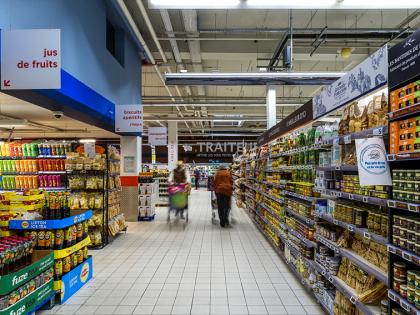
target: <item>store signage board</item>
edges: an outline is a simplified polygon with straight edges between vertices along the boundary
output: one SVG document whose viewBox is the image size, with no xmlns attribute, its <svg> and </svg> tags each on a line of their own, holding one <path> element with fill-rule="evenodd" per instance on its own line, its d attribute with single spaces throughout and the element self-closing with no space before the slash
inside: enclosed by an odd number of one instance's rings
<svg viewBox="0 0 420 315">
<path fill-rule="evenodd" d="M 388 52 L 389 56 L 389 75 L 389 81 L 388 85 L 390 89 L 404 82 L 417 76 L 419 71 L 420 63 L 420 29 L 410 36 L 403 41 L 392 47 Z"/>
<path fill-rule="evenodd" d="M 125 173 L 134 173 L 136 172 L 135 165 L 135 157 L 133 156 L 125 156 L 123 159 L 124 174 Z"/>
<path fill-rule="evenodd" d="M 60 35 L 60 29 L 23 29 L 19 30 L 1 30 L 1 90 L 34 89 L 61 89 L 61 58 Z"/>
<path fill-rule="evenodd" d="M 177 145 L 176 141 L 170 141 L 168 145 L 168 166 L 169 170 L 173 170 L 176 167 L 178 155 L 178 143 Z"/>
<path fill-rule="evenodd" d="M 95 147 L 95 143 L 93 142 L 87 142 L 89 143 L 84 143 L 84 151 L 86 156 L 91 159 L 94 159 L 96 155 Z"/>
<path fill-rule="evenodd" d="M 167 128 L 165 127 L 149 127 L 148 130 L 148 141 L 149 145 L 158 146 L 166 146 L 167 144 Z"/>
<path fill-rule="evenodd" d="M 93 274 L 92 258 L 90 255 L 87 260 L 73 269 L 62 277 L 61 282 L 61 289 L 60 300 L 62 304 L 71 297 L 80 289 L 91 279 Z"/>
<path fill-rule="evenodd" d="M 359 180 L 361 186 L 383 185 L 387 186 L 392 184 L 390 170 L 388 162 L 386 158 L 386 151 L 383 138 L 381 137 L 371 137 L 373 138 L 361 139 L 355 139 L 358 165 Z"/>
<path fill-rule="evenodd" d="M 115 105 L 115 133 L 125 133 L 129 134 L 138 135 L 143 132 L 143 109 L 141 104 L 130 104 L 126 105 Z"/>
<path fill-rule="evenodd" d="M 354 68 L 341 78 L 325 88 L 317 95 L 313 96 L 313 118 L 316 119 L 323 116 L 345 104 L 362 96 L 386 84 L 388 76 L 388 69 L 387 46 L 385 45 Z"/>
<path fill-rule="evenodd" d="M 278 123 L 263 134 L 257 139 L 257 145 L 260 146 L 265 144 L 305 124 L 311 121 L 313 117 L 313 112 L 312 100 L 310 100 Z"/>
</svg>

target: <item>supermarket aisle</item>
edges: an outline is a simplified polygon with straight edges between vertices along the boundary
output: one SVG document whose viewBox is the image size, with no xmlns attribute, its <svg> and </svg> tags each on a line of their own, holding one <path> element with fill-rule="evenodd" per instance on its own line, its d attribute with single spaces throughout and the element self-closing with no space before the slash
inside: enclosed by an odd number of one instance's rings
<svg viewBox="0 0 420 315">
<path fill-rule="evenodd" d="M 100 251 L 94 251 L 94 279 L 65 305 L 56 307 L 44 314 L 224 314 L 325 314 L 322 310 L 290 272 L 265 239 L 242 210 L 235 209 L 234 216 L 238 223 L 233 227 L 225 230 L 211 223 L 210 200 L 210 193 L 206 191 L 193 191 L 190 201 L 190 224 L 184 232 L 181 224 L 173 224 L 171 230 L 165 221 L 166 209 L 162 209 L 156 222 L 148 223 L 131 223 L 127 234 L 121 236 L 112 244 Z"/>
</svg>

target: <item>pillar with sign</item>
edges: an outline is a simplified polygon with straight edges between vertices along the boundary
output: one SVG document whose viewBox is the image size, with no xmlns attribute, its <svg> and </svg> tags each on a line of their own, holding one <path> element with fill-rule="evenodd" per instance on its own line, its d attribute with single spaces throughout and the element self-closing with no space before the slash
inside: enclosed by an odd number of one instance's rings
<svg viewBox="0 0 420 315">
<path fill-rule="evenodd" d="M 178 160 L 178 147 L 177 126 L 177 121 L 168 121 L 168 168 L 169 170 L 173 170 L 176 166 L 176 164 Z"/>
<path fill-rule="evenodd" d="M 125 215 L 127 221 L 137 221 L 138 217 L 138 176 L 141 171 L 141 159 L 142 155 L 141 151 L 142 145 L 142 140 L 141 136 L 143 131 L 143 114 L 142 107 L 139 103 L 135 105 L 117 105 L 115 109 L 115 132 L 121 135 L 121 164 L 120 175 L 122 190 L 121 203 L 121 208 Z"/>
</svg>

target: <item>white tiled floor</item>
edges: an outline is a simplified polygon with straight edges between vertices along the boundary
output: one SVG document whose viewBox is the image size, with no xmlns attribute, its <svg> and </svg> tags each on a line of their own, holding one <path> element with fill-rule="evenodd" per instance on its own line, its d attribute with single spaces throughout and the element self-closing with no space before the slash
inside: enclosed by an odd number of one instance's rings
<svg viewBox="0 0 420 315">
<path fill-rule="evenodd" d="M 156 222 L 130 223 L 127 235 L 121 235 L 111 244 L 99 251 L 92 251 L 94 264 L 94 278 L 81 290 L 65 304 L 40 313 L 47 314 L 175 314 L 183 315 L 228 314 L 324 314 L 323 310 L 294 277 L 269 244 L 242 210 L 234 209 L 233 214 L 236 222 L 231 228 L 223 229 L 211 223 L 210 192 L 204 191 L 193 191 L 190 200 L 190 223 L 184 231 L 181 221 L 168 225 L 165 220 L 166 216 L 166 208 L 159 211 Z"/>
</svg>

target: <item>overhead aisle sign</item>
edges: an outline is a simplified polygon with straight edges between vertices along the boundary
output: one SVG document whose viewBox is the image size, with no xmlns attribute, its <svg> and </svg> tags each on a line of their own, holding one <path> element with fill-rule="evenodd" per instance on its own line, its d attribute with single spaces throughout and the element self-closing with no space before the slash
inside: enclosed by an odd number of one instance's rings
<svg viewBox="0 0 420 315">
<path fill-rule="evenodd" d="M 130 133 L 134 135 L 140 135 L 143 131 L 143 109 L 141 104 L 131 104 L 127 105 L 115 105 L 115 132 L 120 133 Z"/>
<path fill-rule="evenodd" d="M 165 127 L 149 127 L 148 130 L 148 142 L 150 145 L 157 146 L 166 146 L 167 144 L 167 128 Z"/>
<path fill-rule="evenodd" d="M 341 78 L 336 81 L 322 90 L 321 93 L 313 97 L 313 119 L 321 117 L 347 103 L 374 90 L 387 83 L 388 75 L 388 67 L 387 46 L 385 45 L 354 68 Z"/>
<path fill-rule="evenodd" d="M 1 89 L 6 90 L 29 89 L 61 89 L 61 58 L 60 35 L 60 29 L 23 29 L 21 30 L 1 30 Z"/>
<path fill-rule="evenodd" d="M 392 47 L 389 51 L 389 82 L 388 86 L 390 89 L 409 79 L 411 79 L 418 75 L 419 70 L 420 58 L 420 30 L 418 30 L 405 40 Z"/>
</svg>

